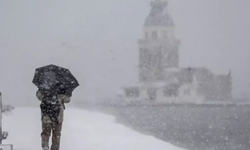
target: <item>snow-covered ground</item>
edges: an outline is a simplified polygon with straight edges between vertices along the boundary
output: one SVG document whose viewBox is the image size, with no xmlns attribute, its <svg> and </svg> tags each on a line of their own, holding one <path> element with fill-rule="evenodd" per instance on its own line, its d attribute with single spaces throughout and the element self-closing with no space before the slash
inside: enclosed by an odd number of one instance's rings
<svg viewBox="0 0 250 150">
<path fill-rule="evenodd" d="M 111 116 L 105 114 L 85 111 L 80 109 L 67 108 L 65 112 L 65 121 L 63 125 L 62 137 L 61 142 L 61 150 L 156 150 L 184 150 L 170 144 L 157 139 L 151 136 L 144 135 L 140 133 L 134 131 L 120 124 L 115 123 L 115 118 Z M 3 119 L 3 130 L 9 131 L 9 138 L 2 143 L 7 144 L 11 143 L 14 144 L 14 150 L 40 150 L 40 137 L 41 127 L 40 116 L 40 112 L 39 108 L 15 108 L 12 113 L 8 114 L 4 114 Z"/>
</svg>

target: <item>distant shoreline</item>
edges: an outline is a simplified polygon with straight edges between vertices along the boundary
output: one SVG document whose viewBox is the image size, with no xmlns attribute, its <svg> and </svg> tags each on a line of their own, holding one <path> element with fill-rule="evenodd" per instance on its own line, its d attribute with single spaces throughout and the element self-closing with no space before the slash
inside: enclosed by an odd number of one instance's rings
<svg viewBox="0 0 250 150">
<path fill-rule="evenodd" d="M 151 101 L 153 102 L 145 101 L 129 101 L 131 102 L 123 101 L 118 101 L 110 102 L 112 101 L 103 102 L 99 102 L 95 103 L 86 101 L 83 101 L 82 104 L 86 106 L 86 105 L 91 106 L 101 106 L 120 107 L 142 107 L 153 106 L 158 107 L 156 106 L 162 107 L 167 106 L 165 107 L 174 106 L 176 107 L 181 106 L 196 106 L 207 107 L 216 106 L 221 107 L 226 106 L 224 107 L 233 106 L 250 106 L 250 102 L 246 102 L 232 101 L 228 102 L 216 101 L 198 102 L 197 103 L 193 102 L 163 102 Z"/>
</svg>

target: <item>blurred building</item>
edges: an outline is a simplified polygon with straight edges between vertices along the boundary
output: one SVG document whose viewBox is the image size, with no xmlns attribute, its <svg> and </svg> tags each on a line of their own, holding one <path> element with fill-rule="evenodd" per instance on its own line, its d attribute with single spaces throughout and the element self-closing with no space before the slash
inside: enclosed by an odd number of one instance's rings
<svg viewBox="0 0 250 150">
<path fill-rule="evenodd" d="M 152 2 L 151 3 L 151 12 L 147 17 L 144 24 L 144 37 L 138 40 L 139 50 L 139 82 L 133 86 L 124 88 L 124 95 L 126 99 L 135 100 L 133 99 L 144 100 L 169 101 L 186 101 L 191 102 L 214 101 L 230 101 L 232 98 L 232 80 L 231 73 L 219 75 L 214 74 L 205 67 L 197 68 L 190 67 L 186 68 L 179 68 L 179 50 L 180 40 L 175 38 L 175 26 L 172 18 L 168 13 L 167 8 L 168 2 L 161 0 L 157 0 Z"/>
</svg>

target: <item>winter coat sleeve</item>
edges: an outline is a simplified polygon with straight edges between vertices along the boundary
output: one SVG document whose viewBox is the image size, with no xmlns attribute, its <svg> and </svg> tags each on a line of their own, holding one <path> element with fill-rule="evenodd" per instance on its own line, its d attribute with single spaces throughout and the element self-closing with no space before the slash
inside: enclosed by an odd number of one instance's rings
<svg viewBox="0 0 250 150">
<path fill-rule="evenodd" d="M 68 103 L 72 100 L 71 99 L 70 97 L 65 95 L 64 102 L 64 103 Z"/>
<path fill-rule="evenodd" d="M 61 99 L 61 101 L 64 103 L 69 103 L 71 101 L 70 96 L 60 94 L 60 95 L 57 96 Z"/>
<path fill-rule="evenodd" d="M 36 93 L 36 97 L 37 97 L 39 101 L 43 101 L 42 100 L 44 96 L 41 91 L 37 91 Z"/>
</svg>

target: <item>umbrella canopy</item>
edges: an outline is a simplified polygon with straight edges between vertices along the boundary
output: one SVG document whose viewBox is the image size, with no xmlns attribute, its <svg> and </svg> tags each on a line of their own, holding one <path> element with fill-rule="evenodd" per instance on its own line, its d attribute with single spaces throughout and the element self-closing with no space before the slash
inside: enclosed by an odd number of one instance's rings
<svg viewBox="0 0 250 150">
<path fill-rule="evenodd" d="M 37 86 L 39 90 L 50 91 L 54 90 L 58 90 L 71 91 L 72 92 L 75 88 L 79 86 L 79 84 L 75 77 L 74 77 L 68 69 L 58 66 L 52 64 L 50 65 L 44 66 L 36 69 L 34 77 L 32 82 Z"/>
</svg>

